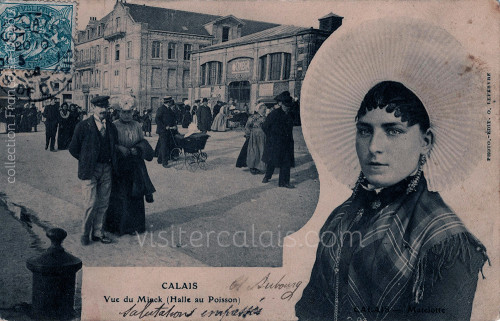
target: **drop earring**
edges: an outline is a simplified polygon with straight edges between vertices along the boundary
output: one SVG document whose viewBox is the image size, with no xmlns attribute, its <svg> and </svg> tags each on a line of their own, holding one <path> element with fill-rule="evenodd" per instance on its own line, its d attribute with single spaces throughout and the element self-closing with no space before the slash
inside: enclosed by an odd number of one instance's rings
<svg viewBox="0 0 500 321">
<path fill-rule="evenodd" d="M 409 184 L 407 188 L 406 194 L 410 194 L 410 193 L 415 191 L 418 184 L 421 178 L 424 164 L 426 163 L 426 156 L 425 154 L 421 154 L 420 156 L 418 168 L 417 172 Z"/>
</svg>

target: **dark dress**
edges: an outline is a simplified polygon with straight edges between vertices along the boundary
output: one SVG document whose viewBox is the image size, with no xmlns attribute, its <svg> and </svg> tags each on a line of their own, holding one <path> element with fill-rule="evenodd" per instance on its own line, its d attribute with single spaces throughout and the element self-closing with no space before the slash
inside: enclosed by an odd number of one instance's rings
<svg viewBox="0 0 500 321">
<path fill-rule="evenodd" d="M 29 130 L 30 132 L 33 127 L 35 132 L 37 131 L 38 119 L 38 112 L 35 106 L 31 106 L 33 107 L 30 107 L 29 120 L 29 126 L 30 126 Z"/>
<path fill-rule="evenodd" d="M 188 128 L 190 123 L 192 122 L 192 117 L 190 112 L 188 108 L 187 110 L 184 111 L 182 118 L 182 128 Z"/>
<path fill-rule="evenodd" d="M 149 133 L 151 136 L 152 126 L 152 121 L 150 112 L 148 110 L 143 116 L 143 130 L 145 133 Z"/>
<path fill-rule="evenodd" d="M 67 149 L 71 141 L 74 129 L 73 120 L 71 113 L 68 109 L 66 112 L 60 111 L 59 118 L 59 124 L 58 137 L 57 141 L 59 150 L 63 150 Z"/>
<path fill-rule="evenodd" d="M 244 143 L 242 147 L 236 162 L 236 167 L 240 168 L 245 167 L 247 167 L 247 157 L 249 140 L 249 136 L 245 136 L 246 138 Z"/>
<path fill-rule="evenodd" d="M 157 126 L 157 134 L 159 134 L 159 139 L 156 146 L 155 150 L 155 154 L 158 158 L 158 163 L 162 164 L 166 166 L 171 157 L 171 152 L 176 146 L 175 139 L 175 135 L 179 132 L 175 129 L 167 129 L 167 127 L 173 127 L 177 125 L 175 112 L 172 109 L 162 105 L 158 110 L 155 118 Z"/>
<path fill-rule="evenodd" d="M 117 159 L 117 168 L 113 176 L 112 183 L 112 187 L 109 204 L 104 227 L 106 231 L 121 235 L 131 233 L 141 233 L 145 231 L 145 214 L 144 195 L 151 194 L 156 191 L 149 177 L 144 160 L 152 161 L 154 153 L 151 146 L 143 137 L 141 124 L 134 121 L 126 124 L 122 123 L 119 120 L 114 122 L 117 129 L 119 145 L 129 148 L 135 147 L 138 151 L 138 155 L 130 155 L 126 157 L 119 155 Z"/>
<path fill-rule="evenodd" d="M 415 191 L 408 193 L 407 188 L 412 176 L 395 185 L 384 189 L 378 193 L 367 190 L 360 186 L 346 202 L 333 211 L 320 232 L 320 242 L 310 280 L 295 308 L 297 317 L 302 321 L 343 320 L 386 320 L 390 321 L 421 320 L 469 320 L 479 272 L 487 259 L 485 247 L 465 228 L 460 220 L 446 205 L 438 194 L 429 192 L 425 180 L 421 179 Z"/>
</svg>

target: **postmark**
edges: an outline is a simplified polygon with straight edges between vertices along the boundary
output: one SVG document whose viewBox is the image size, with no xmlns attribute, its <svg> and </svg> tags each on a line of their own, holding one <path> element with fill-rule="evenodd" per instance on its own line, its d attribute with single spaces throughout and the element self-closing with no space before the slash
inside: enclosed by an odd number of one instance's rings
<svg viewBox="0 0 500 321">
<path fill-rule="evenodd" d="M 33 70 L 37 67 L 42 70 L 67 73 L 71 72 L 74 43 L 73 38 L 75 23 L 75 3 L 6 2 L 0 5 L 0 23 L 1 27 L 0 42 L 0 69 L 22 69 Z"/>
<path fill-rule="evenodd" d="M 56 97 L 58 95 L 68 88 L 72 82 L 72 75 L 67 73 L 42 71 L 37 66 L 32 70 L 4 70 L 0 75 L 0 95 L 5 94 L 6 91 L 13 90 L 17 98 L 26 99 L 31 102 L 37 102 Z"/>
</svg>

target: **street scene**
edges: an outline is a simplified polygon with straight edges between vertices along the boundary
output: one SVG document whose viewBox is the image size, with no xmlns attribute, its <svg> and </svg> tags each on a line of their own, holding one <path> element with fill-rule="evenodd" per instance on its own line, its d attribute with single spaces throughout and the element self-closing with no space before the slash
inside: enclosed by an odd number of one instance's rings
<svg viewBox="0 0 500 321">
<path fill-rule="evenodd" d="M 149 174 L 156 188 L 154 203 L 146 203 L 146 232 L 142 234 L 117 236 L 108 234 L 114 242 L 110 244 L 95 243 L 86 247 L 80 244 L 84 207 L 81 192 L 81 182 L 77 176 L 77 162 L 66 149 L 55 152 L 44 150 L 45 131 L 15 134 L 16 150 L 15 184 L 2 184 L 1 202 L 8 204 L 10 212 L 3 210 L 0 217 L 2 234 L 7 239 L 2 242 L 2 253 L 11 253 L 17 258 L 9 261 L 9 265 L 2 265 L 3 295 L 3 306 L 11 307 L 16 304 L 30 301 L 31 273 L 25 266 L 27 258 L 41 254 L 51 243 L 44 233 L 53 226 L 62 228 L 69 233 L 63 243 L 65 250 L 80 258 L 85 266 L 281 266 L 283 237 L 301 228 L 313 214 L 319 194 L 319 182 L 314 163 L 306 147 L 299 127 L 294 127 L 296 167 L 291 170 L 291 180 L 296 189 L 286 189 L 278 187 L 278 174 L 267 184 L 262 183 L 262 175 L 252 175 L 248 168 L 236 168 L 236 159 L 245 140 L 243 130 L 237 129 L 225 132 L 211 132 L 205 148 L 208 157 L 204 168 L 191 169 L 185 165 L 165 168 L 155 161 L 147 162 Z M 154 146 L 159 136 L 153 135 L 148 141 Z M 7 182 L 6 171 L 1 171 L 0 180 Z M 22 289 L 11 297 L 12 288 Z M 7 138 L 7 134 L 0 134 L 1 138 Z"/>
<path fill-rule="evenodd" d="M 68 36 L 71 31 L 75 6 L 43 7 L 54 17 L 50 23 L 58 24 L 47 41 L 59 39 L 62 63 L 52 73 L 38 60 L 38 68 L 18 75 L 4 69 L 0 89 L 0 137 L 5 137 L 5 150 L 2 154 L 1 193 L 2 253 L 22 254 L 2 266 L 1 308 L 13 319 L 26 317 L 31 295 L 31 273 L 26 267 L 26 259 L 43 253 L 51 245 L 46 233 L 53 228 L 63 228 L 67 234 L 62 244 L 66 251 L 79 258 L 86 267 L 124 266 L 137 267 L 149 266 L 278 267 L 282 265 L 283 239 L 303 227 L 315 211 L 319 194 L 319 181 L 315 165 L 304 141 L 300 124 L 300 88 L 308 66 L 323 41 L 342 24 L 342 18 L 332 13 L 314 14 L 315 28 L 276 23 L 269 19 L 245 19 L 245 15 L 202 13 L 117 1 L 107 2 L 101 16 L 93 16 L 101 10 L 81 9 L 72 51 Z M 110 142 L 111 154 L 94 144 L 89 150 L 86 140 L 94 134 L 84 131 L 95 123 L 99 129 L 108 128 L 103 140 L 118 139 Z M 75 309 L 79 314 L 82 271 L 77 273 Z M 31 20 L 40 19 L 23 6 L 18 6 L 19 14 Z M 104 175 L 82 173 L 82 165 L 109 173 Z M 87 159 L 94 153 L 100 154 L 96 165 L 89 165 Z M 154 149 L 154 158 L 145 156 L 148 149 Z M 267 129 L 263 128 L 266 118 L 273 118 Z M 137 181 L 143 189 L 136 195 Z M 228 47 L 236 50 L 228 55 Z"/>
<path fill-rule="evenodd" d="M 299 127 L 294 127 L 296 165 L 291 174 L 291 181 L 296 185 L 295 189 L 278 188 L 277 175 L 267 184 L 261 183 L 263 175 L 252 175 L 248 168 L 236 168 L 236 159 L 245 140 L 241 130 L 234 130 L 222 133 L 210 133 L 205 150 L 208 156 L 205 169 L 199 168 L 193 171 L 184 166 L 164 168 L 155 161 L 147 162 L 149 174 L 157 191 L 154 195 L 154 203 L 146 203 L 146 233 L 139 235 L 110 236 L 114 239 L 112 245 L 96 243 L 89 247 L 83 247 L 80 243 L 81 227 L 84 209 L 80 181 L 77 176 L 77 161 L 65 150 L 54 152 L 44 150 L 45 132 L 16 134 L 16 181 L 12 184 L 2 184 L 3 200 L 24 207 L 23 212 L 27 212 L 32 223 L 43 228 L 60 227 L 67 231 L 68 235 L 63 244 L 68 251 L 81 258 L 87 266 L 280 266 L 282 249 L 278 247 L 285 235 L 301 228 L 313 214 L 319 194 L 319 184 L 314 164 L 303 140 Z M 221 246 L 217 245 L 217 235 L 221 230 L 230 232 L 220 236 Z M 41 245 L 46 247 L 50 241 L 40 234 Z M 158 135 L 146 139 L 154 146 Z M 1 171 L 1 180 L 7 181 L 6 171 Z M 190 244 L 189 237 L 198 240 Z M 0 137 L 8 137 L 4 133 Z"/>
</svg>

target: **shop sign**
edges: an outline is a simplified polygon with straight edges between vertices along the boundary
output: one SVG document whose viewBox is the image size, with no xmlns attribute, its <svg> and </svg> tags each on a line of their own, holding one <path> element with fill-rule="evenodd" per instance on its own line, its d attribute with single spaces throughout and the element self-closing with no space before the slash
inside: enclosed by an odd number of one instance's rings
<svg viewBox="0 0 500 321">
<path fill-rule="evenodd" d="M 246 79 L 244 80 L 250 79 L 252 75 L 253 63 L 253 59 L 249 58 L 238 58 L 228 62 L 227 74 L 227 78 L 232 79 Z"/>
</svg>

